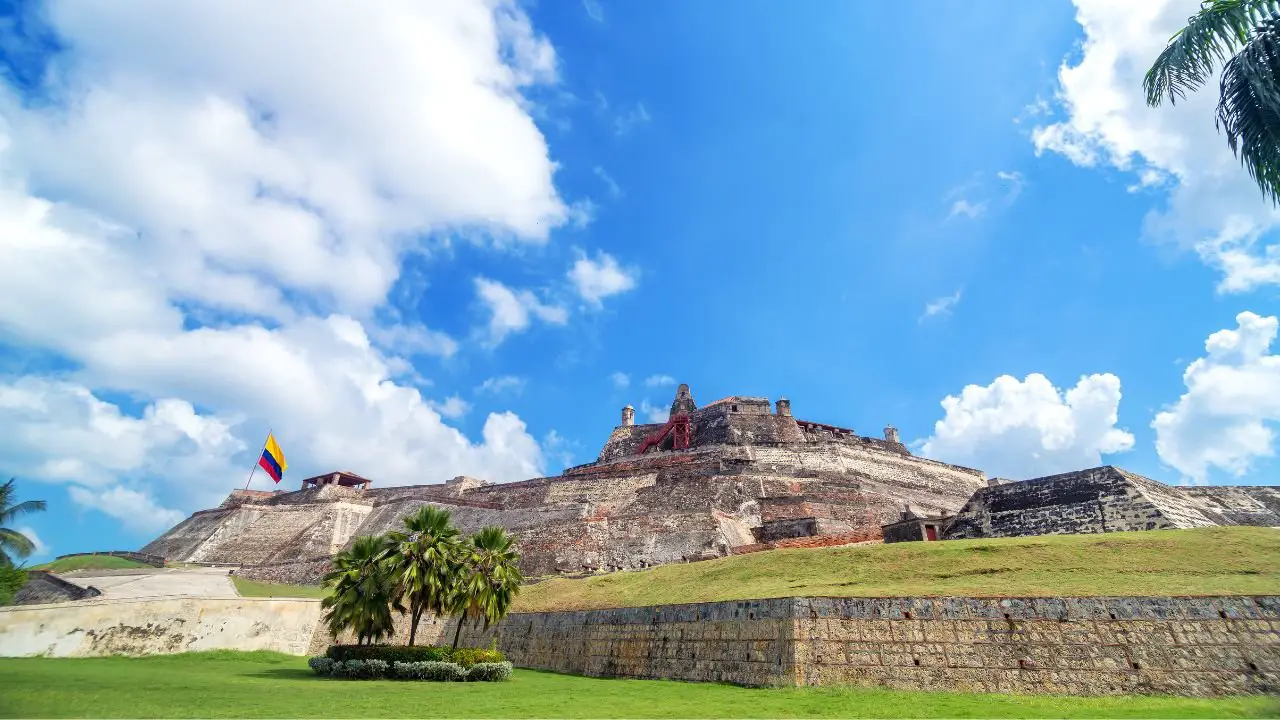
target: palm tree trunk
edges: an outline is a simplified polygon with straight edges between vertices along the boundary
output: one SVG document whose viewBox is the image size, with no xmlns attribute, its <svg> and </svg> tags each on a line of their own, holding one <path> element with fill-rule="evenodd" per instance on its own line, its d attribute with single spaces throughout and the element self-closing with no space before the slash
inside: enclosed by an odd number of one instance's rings
<svg viewBox="0 0 1280 720">
<path fill-rule="evenodd" d="M 452 649 L 456 650 L 458 646 L 461 632 L 465 620 L 465 616 L 458 616 L 458 624 L 455 632 L 455 636 L 453 640 Z"/>
<path fill-rule="evenodd" d="M 414 646 L 415 643 L 416 633 L 422 612 L 422 608 L 413 608 L 411 615 L 411 625 L 408 643 L 409 646 Z"/>
</svg>

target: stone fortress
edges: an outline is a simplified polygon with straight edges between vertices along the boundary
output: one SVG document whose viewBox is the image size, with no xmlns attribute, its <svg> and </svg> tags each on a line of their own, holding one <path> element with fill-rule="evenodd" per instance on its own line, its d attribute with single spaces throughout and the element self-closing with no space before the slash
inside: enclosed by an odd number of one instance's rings
<svg viewBox="0 0 1280 720">
<path fill-rule="evenodd" d="M 867 541 L 892 541 L 1241 524 L 1280 526 L 1280 491 L 1276 487 L 1179 489 L 1109 467 L 1015 483 L 987 479 L 983 472 L 914 456 L 888 426 L 881 437 L 864 437 L 849 429 L 794 418 L 788 400 L 732 396 L 698 407 L 687 385 L 680 385 L 665 424 L 635 424 L 635 410 L 627 405 L 596 461 L 567 469 L 561 475 L 500 484 L 463 476 L 441 484 L 381 488 L 348 471 L 307 478 L 298 492 L 233 491 L 218 508 L 198 511 L 141 550 L 171 561 L 238 565 L 244 577 L 295 583 L 317 583 L 335 554 L 357 536 L 384 533 L 426 503 L 446 508 L 464 533 L 497 524 L 518 535 L 524 573 L 531 577 L 642 568 L 780 547 L 839 545 Z"/>
</svg>

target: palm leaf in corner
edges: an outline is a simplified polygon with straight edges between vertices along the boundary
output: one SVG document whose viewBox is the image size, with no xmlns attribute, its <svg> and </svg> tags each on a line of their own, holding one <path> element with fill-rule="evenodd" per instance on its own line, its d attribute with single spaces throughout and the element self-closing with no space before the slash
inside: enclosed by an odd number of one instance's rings
<svg viewBox="0 0 1280 720">
<path fill-rule="evenodd" d="M 8 526 L 19 516 L 46 510 L 46 503 L 42 500 L 30 500 L 19 503 L 14 502 L 16 498 L 15 480 L 12 478 L 0 486 L 0 565 L 11 566 L 15 564 L 15 559 L 25 558 L 35 550 L 34 544 L 26 535 Z"/>
<path fill-rule="evenodd" d="M 1165 101 L 1174 104 L 1207 83 L 1220 63 L 1223 68 L 1215 125 L 1228 136 L 1228 145 L 1266 197 L 1274 203 L 1280 203 L 1280 91 L 1276 70 L 1280 68 L 1280 0 L 1206 0 L 1197 14 L 1189 19 L 1187 26 L 1174 35 L 1146 74 L 1143 83 L 1148 104 L 1156 108 Z"/>
</svg>

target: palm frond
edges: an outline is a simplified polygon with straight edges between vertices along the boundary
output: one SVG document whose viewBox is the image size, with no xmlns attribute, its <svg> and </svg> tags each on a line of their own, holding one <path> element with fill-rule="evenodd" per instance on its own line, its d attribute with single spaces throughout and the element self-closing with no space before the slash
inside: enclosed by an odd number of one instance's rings
<svg viewBox="0 0 1280 720">
<path fill-rule="evenodd" d="M 1227 135 L 1228 145 L 1264 194 L 1275 204 L 1280 204 L 1280 85 L 1277 81 L 1277 73 L 1280 69 L 1280 15 L 1268 19 L 1259 25 L 1255 34 L 1239 53 L 1225 63 L 1220 83 L 1220 99 L 1216 112 L 1216 126 Z"/>
<path fill-rule="evenodd" d="M 28 500 L 9 507 L 0 506 L 0 524 L 7 524 L 22 515 L 46 510 L 46 502 L 42 500 Z"/>
<path fill-rule="evenodd" d="M 1189 18 L 1187 26 L 1175 34 L 1144 77 L 1143 83 L 1149 106 L 1156 107 L 1166 99 L 1172 104 L 1203 85 L 1212 75 L 1217 64 L 1224 62 L 1235 50 L 1248 42 L 1254 27 L 1266 17 L 1280 13 L 1280 3 L 1276 0 L 1205 0 L 1197 14 Z"/>
<path fill-rule="evenodd" d="M 15 565 L 15 560 L 29 556 L 35 549 L 34 543 L 24 534 L 12 529 L 0 527 L 0 564 L 7 565 Z"/>
</svg>

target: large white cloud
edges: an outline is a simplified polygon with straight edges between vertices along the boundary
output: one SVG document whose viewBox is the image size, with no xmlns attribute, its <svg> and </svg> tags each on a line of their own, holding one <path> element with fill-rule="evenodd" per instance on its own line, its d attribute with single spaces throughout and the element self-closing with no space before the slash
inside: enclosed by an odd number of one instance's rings
<svg viewBox="0 0 1280 720">
<path fill-rule="evenodd" d="M 1054 151 L 1083 167 L 1107 166 L 1133 172 L 1137 179 L 1132 189 L 1167 199 L 1167 205 L 1148 214 L 1143 234 L 1151 240 L 1172 242 L 1194 251 L 1221 274 L 1220 292 L 1243 292 L 1267 284 L 1280 284 L 1280 247 L 1270 233 L 1280 222 L 1280 211 L 1267 202 L 1226 146 L 1225 137 L 1215 129 L 1214 110 L 1218 95 L 1216 77 L 1186 101 L 1156 109 L 1147 107 L 1141 79 L 1172 35 L 1199 9 L 1197 0 L 1154 0 L 1147 2 L 1115 2 L 1111 0 L 1076 0 L 1077 18 L 1086 35 L 1080 62 L 1061 66 L 1059 97 L 1067 118 L 1035 128 L 1033 138 L 1038 151 Z"/>
<path fill-rule="evenodd" d="M 0 341 L 53 352 L 75 365 L 57 379 L 32 375 L 0 379 L 0 448 L 16 473 L 70 485 L 72 497 L 149 532 L 241 484 L 267 425 L 273 426 L 290 459 L 290 477 L 340 468 L 353 469 L 384 485 L 436 481 L 464 473 L 502 481 L 542 474 L 543 450 L 513 413 L 491 413 L 476 442 L 443 421 L 439 410 L 457 415 L 465 403 L 460 397 L 426 399 L 406 355 L 453 355 L 459 345 L 449 336 L 416 324 L 380 326 L 371 320 L 398 276 L 401 256 L 446 233 L 539 243 L 572 216 L 552 182 L 556 166 L 521 91 L 531 84 L 556 82 L 556 52 L 512 3 L 499 1 L 385 2 L 372 9 L 336 2 L 232 2 L 48 3 L 43 13 L 65 48 L 52 62 L 36 102 L 0 81 Z M 124 392 L 141 410 L 110 399 Z"/>
<path fill-rule="evenodd" d="M 1081 378 L 1075 386 L 1063 393 L 1042 374 L 1029 374 L 1023 381 L 1007 375 L 998 377 L 989 386 L 969 385 L 957 396 L 947 396 L 941 403 L 946 415 L 935 424 L 933 434 L 920 447 L 924 455 L 944 461 L 983 470 L 990 476 L 1024 479 L 1101 465 L 1103 455 L 1128 451 L 1135 441 L 1131 434 L 1117 427 L 1121 380 L 1112 374 L 1095 374 Z"/>
<path fill-rule="evenodd" d="M 179 514 L 151 499 L 153 480 L 167 477 L 172 486 L 160 488 L 171 500 L 204 503 L 214 502 L 233 480 L 235 469 L 229 459 L 245 448 L 225 419 L 199 415 L 186 400 L 164 399 L 148 405 L 138 416 L 130 416 L 115 405 L 101 400 L 84 387 L 70 382 L 26 377 L 0 386 L 0 454 L 6 458 L 7 470 L 26 478 L 72 484 L 72 500 L 99 508 L 136 528 L 155 530 Z"/>
<path fill-rule="evenodd" d="M 0 92 L 0 109 L 11 141 L 7 163 L 31 179 L 35 188 L 93 209 L 136 232 L 132 250 L 158 268 L 172 291 L 207 303 L 274 315 L 285 305 L 280 287 L 326 294 L 347 311 L 377 305 L 397 275 L 397 252 L 417 234 L 466 226 L 538 242 L 569 213 L 556 191 L 546 142 L 525 108 L 521 87 L 555 80 L 555 52 L 512 4 L 477 1 L 380 3 L 375 12 L 342 2 L 232 2 L 49 3 L 47 17 L 70 50 L 58 57 L 48 89 L 57 102 L 24 105 L 12 92 Z"/>
<path fill-rule="evenodd" d="M 1152 424 L 1157 436 L 1156 447 L 1161 459 L 1193 481 L 1206 482 L 1213 467 L 1239 477 L 1245 474 L 1255 459 L 1273 456 L 1275 447 L 1274 423 L 1280 422 L 1280 355 L 1268 353 L 1277 335 L 1278 318 L 1243 312 L 1236 316 L 1237 327 L 1210 334 L 1205 344 L 1207 355 L 1190 363 L 1184 374 L 1185 392 L 1176 403 L 1157 414 Z"/>
</svg>

